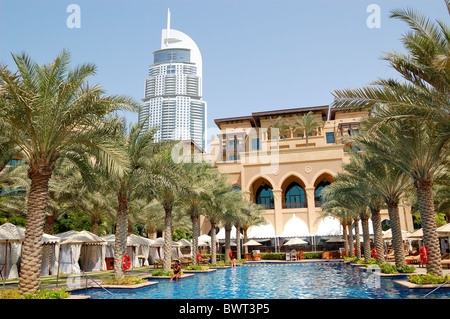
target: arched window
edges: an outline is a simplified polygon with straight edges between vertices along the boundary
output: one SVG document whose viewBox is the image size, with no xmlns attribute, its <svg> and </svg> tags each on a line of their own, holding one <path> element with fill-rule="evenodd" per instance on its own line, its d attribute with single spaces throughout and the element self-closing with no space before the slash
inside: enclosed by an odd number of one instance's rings
<svg viewBox="0 0 450 319">
<path fill-rule="evenodd" d="M 238 186 L 236 185 L 231 188 L 234 190 L 239 191 L 242 189 Z"/>
<path fill-rule="evenodd" d="M 263 205 L 266 209 L 273 209 L 274 207 L 274 202 L 272 189 L 269 185 L 265 184 L 262 184 L 258 189 L 256 193 L 256 203 L 259 204 Z"/>
<path fill-rule="evenodd" d="M 297 183 L 293 182 L 286 188 L 285 195 L 285 199 L 284 208 L 303 208 L 307 206 L 306 203 L 306 198 L 304 189 Z"/>
<path fill-rule="evenodd" d="M 323 202 L 323 198 L 321 194 L 322 190 L 327 186 L 331 184 L 328 180 L 324 179 L 322 181 L 318 183 L 315 189 L 315 206 L 320 208 Z"/>
</svg>

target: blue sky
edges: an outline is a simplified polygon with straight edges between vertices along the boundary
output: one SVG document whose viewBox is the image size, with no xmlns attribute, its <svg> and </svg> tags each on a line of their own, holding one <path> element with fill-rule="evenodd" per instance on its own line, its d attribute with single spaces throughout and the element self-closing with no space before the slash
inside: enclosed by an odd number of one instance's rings
<svg viewBox="0 0 450 319">
<path fill-rule="evenodd" d="M 44 1 L 0 0 L 0 63 L 13 65 L 10 52 L 27 52 L 37 63 L 49 63 L 64 47 L 71 52 L 74 65 L 93 61 L 98 67 L 98 74 L 89 81 L 101 84 L 109 94 L 126 94 L 140 101 L 144 94 L 144 82 L 155 51 L 160 48 L 161 30 L 166 27 L 167 9 L 171 10 L 171 27 L 189 35 L 199 46 L 203 59 L 203 98 L 208 102 L 208 135 L 214 134 L 214 118 L 248 115 L 252 112 L 330 104 L 332 100 L 331 92 L 336 89 L 361 87 L 378 78 L 395 77 L 395 73 L 380 58 L 384 52 L 395 50 L 404 51 L 399 37 L 407 30 L 406 23 L 389 18 L 390 9 L 412 7 L 432 18 L 449 19 L 443 0 L 400 1 L 354 0 L 331 1 L 319 0 L 182 0 L 172 1 L 62 0 Z M 67 28 L 67 6 L 73 3 L 79 5 L 81 12 L 81 29 Z M 368 28 L 366 22 L 370 14 L 366 10 L 369 4 L 377 4 L 381 11 L 381 28 Z M 127 114 L 127 120 L 137 122 L 137 114 Z"/>
</svg>

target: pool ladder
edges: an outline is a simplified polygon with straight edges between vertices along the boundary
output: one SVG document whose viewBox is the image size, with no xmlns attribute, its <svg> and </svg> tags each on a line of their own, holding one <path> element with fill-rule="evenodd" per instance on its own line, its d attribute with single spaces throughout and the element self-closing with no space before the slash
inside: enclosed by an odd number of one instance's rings
<svg viewBox="0 0 450 319">
<path fill-rule="evenodd" d="M 424 296 L 423 298 L 425 298 L 429 295 L 436 291 L 446 284 L 450 282 L 450 279 L 448 280 L 442 284 L 431 291 L 425 295 Z"/>
<path fill-rule="evenodd" d="M 91 277 L 85 273 L 82 269 L 78 267 L 78 270 L 79 268 L 81 274 L 86 278 L 86 281 L 85 290 L 87 294 L 88 283 L 88 279 L 92 280 L 92 282 L 93 282 L 108 293 L 112 296 L 114 297 L 114 294 L 101 285 Z M 58 281 L 59 275 L 58 273 L 56 286 L 58 287 Z"/>
</svg>

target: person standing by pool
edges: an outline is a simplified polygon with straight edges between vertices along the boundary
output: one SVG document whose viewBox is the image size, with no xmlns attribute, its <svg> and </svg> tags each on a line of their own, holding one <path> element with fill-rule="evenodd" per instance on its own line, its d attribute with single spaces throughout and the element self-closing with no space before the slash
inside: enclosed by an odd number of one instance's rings
<svg viewBox="0 0 450 319">
<path fill-rule="evenodd" d="M 181 268 L 179 260 L 176 260 L 174 267 L 173 266 L 174 273 L 171 277 L 170 281 L 172 281 L 175 277 L 176 282 L 179 280 L 177 279 L 181 277 Z"/>
</svg>

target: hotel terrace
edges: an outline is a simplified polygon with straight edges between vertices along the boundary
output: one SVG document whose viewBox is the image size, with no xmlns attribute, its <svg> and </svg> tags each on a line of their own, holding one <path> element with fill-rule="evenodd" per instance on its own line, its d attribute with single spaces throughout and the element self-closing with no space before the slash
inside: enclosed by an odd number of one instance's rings
<svg viewBox="0 0 450 319">
<path fill-rule="evenodd" d="M 324 219 L 320 216 L 322 200 L 320 190 L 333 182 L 335 174 L 342 171 L 341 163 L 349 161 L 348 149 L 353 146 L 343 142 L 346 136 L 357 133 L 363 117 L 368 116 L 368 112 L 353 112 L 322 106 L 258 112 L 245 116 L 218 119 L 214 120 L 221 133 L 211 141 L 211 152 L 208 156 L 213 164 L 223 173 L 227 175 L 229 182 L 237 189 L 241 189 L 248 200 L 264 206 L 263 216 L 269 224 L 264 226 L 265 231 L 269 230 L 277 236 L 285 237 L 340 234 L 339 222 Z M 303 132 L 294 130 L 295 117 L 300 118 L 309 112 L 310 111 L 323 120 L 323 126 L 308 137 L 308 146 Z M 405 202 L 399 208 L 401 229 L 413 232 L 413 223 L 410 206 Z M 275 130 L 270 129 L 272 123 L 279 117 L 289 122 L 289 130 L 281 135 Z M 210 225 L 206 219 L 201 218 L 201 234 L 208 234 Z M 389 220 L 388 212 L 385 208 L 381 213 L 383 224 Z M 253 231 L 250 227 L 249 234 Z"/>
</svg>

